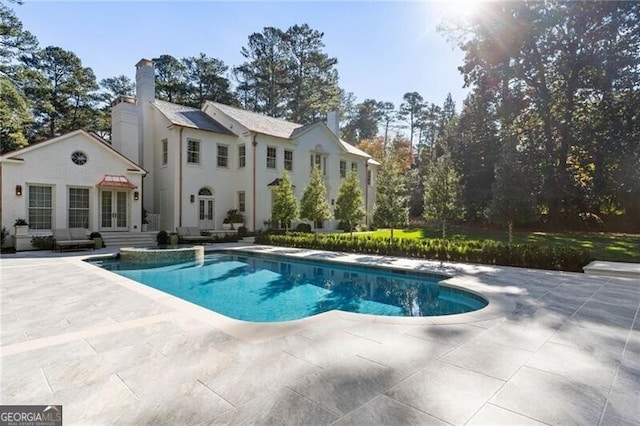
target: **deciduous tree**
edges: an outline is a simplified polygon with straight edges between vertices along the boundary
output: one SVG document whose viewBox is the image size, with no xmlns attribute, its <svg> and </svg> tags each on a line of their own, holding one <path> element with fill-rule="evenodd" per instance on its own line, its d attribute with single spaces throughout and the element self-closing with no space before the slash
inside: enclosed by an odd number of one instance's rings
<svg viewBox="0 0 640 426">
<path fill-rule="evenodd" d="M 314 228 L 316 224 L 322 222 L 331 218 L 331 213 L 327 197 L 326 185 L 323 177 L 318 167 L 313 167 L 312 174 L 309 183 L 305 189 L 303 195 L 300 205 L 300 218 L 312 221 Z"/>
<path fill-rule="evenodd" d="M 440 222 L 442 231 L 442 237 L 446 239 L 446 227 L 448 222 L 462 218 L 464 212 L 460 197 L 461 187 L 460 179 L 448 154 L 432 162 L 430 169 L 425 181 L 424 204 L 424 211 L 423 215 L 426 220 L 434 220 Z"/>
<path fill-rule="evenodd" d="M 366 214 L 363 203 L 363 196 L 358 177 L 356 172 L 352 171 L 341 181 L 338 193 L 334 215 L 335 219 L 345 222 L 348 226 L 352 233 L 356 223 L 360 221 Z"/>
<path fill-rule="evenodd" d="M 275 188 L 273 192 L 274 197 L 272 211 L 272 221 L 283 223 L 287 233 L 291 222 L 297 219 L 299 214 L 298 201 L 295 196 L 288 172 L 284 172 L 279 183 Z"/>
</svg>

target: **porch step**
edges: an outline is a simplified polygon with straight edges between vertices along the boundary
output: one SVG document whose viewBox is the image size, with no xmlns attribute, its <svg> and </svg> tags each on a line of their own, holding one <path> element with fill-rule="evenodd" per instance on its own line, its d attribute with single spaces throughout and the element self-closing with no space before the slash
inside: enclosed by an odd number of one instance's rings
<svg viewBox="0 0 640 426">
<path fill-rule="evenodd" d="M 148 247 L 157 245 L 156 238 L 157 231 L 153 231 L 149 232 L 102 232 L 101 234 L 105 245 L 109 248 L 132 247 Z"/>
</svg>

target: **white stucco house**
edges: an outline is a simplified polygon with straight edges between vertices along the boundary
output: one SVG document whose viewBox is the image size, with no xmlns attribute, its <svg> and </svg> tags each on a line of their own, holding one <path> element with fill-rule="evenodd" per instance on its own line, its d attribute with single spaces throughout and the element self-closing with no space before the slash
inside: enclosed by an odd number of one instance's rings
<svg viewBox="0 0 640 426">
<path fill-rule="evenodd" d="M 158 221 L 156 228 L 174 232 L 178 226 L 196 226 L 203 230 L 221 230 L 228 210 L 237 209 L 245 216 L 247 230 L 262 230 L 271 217 L 272 191 L 285 171 L 290 174 L 296 196 L 300 199 L 309 181 L 312 167 L 319 167 L 325 177 L 330 205 L 335 205 L 341 180 L 350 170 L 355 170 L 360 179 L 366 210 L 370 214 L 375 203 L 377 162 L 364 152 L 339 139 L 337 111 L 330 112 L 326 122 L 301 125 L 213 102 L 206 102 L 198 109 L 155 99 L 155 73 L 153 61 L 143 59 L 136 64 L 136 98 L 122 96 L 112 102 L 112 136 L 110 144 L 90 133 L 80 130 L 0 156 L 0 175 L 2 179 L 2 223 L 11 233 L 15 219 L 24 217 L 30 224 L 29 234 L 45 234 L 53 228 L 84 226 L 88 231 L 111 232 L 141 232 L 144 211 Z M 330 220 L 321 225 L 334 230 L 338 221 Z"/>
<path fill-rule="evenodd" d="M 79 227 L 84 228 L 89 232 L 93 230 L 110 231 L 127 231 L 140 228 L 141 219 L 141 196 L 142 180 L 147 172 L 141 167 L 112 148 L 110 144 L 97 136 L 82 129 L 29 146 L 23 149 L 0 156 L 1 198 L 1 208 L 2 225 L 13 235 L 13 224 L 18 219 L 24 219 L 29 225 L 29 234 L 11 242 L 19 249 L 30 248 L 31 237 L 35 235 L 51 235 L 51 229 Z"/>
<path fill-rule="evenodd" d="M 284 172 L 289 173 L 295 189 L 295 195 L 300 199 L 308 183 L 313 165 L 320 167 L 326 179 L 329 202 L 333 205 L 337 198 L 340 181 L 349 170 L 356 170 L 360 178 L 367 209 L 370 213 L 375 201 L 375 176 L 379 163 L 364 152 L 339 139 L 337 111 L 329 115 L 327 122 L 318 122 L 305 126 L 213 102 L 205 102 L 200 110 L 155 99 L 155 75 L 153 61 L 142 59 L 136 66 L 136 98 L 119 97 L 112 105 L 112 142 L 114 148 L 142 166 L 149 172 L 143 182 L 143 205 L 148 212 L 160 215 L 161 229 L 172 230 L 179 226 L 197 226 L 203 229 L 220 230 L 228 209 L 238 209 L 244 214 L 246 227 L 250 230 L 262 229 L 271 217 L 272 189 Z M 327 221 L 324 226 L 331 229 L 336 227 L 337 221 Z"/>
</svg>

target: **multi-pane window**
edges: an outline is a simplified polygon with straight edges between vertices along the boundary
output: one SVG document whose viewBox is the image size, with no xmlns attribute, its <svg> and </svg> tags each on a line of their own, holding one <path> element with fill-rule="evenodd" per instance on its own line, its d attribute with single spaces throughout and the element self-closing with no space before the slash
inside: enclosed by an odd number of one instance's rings
<svg viewBox="0 0 640 426">
<path fill-rule="evenodd" d="M 358 172 L 358 164 L 356 163 L 352 163 L 351 166 L 351 170 L 356 173 Z"/>
<path fill-rule="evenodd" d="M 228 146 L 224 145 L 217 145 L 217 166 L 220 167 L 227 168 L 228 166 Z"/>
<path fill-rule="evenodd" d="M 68 195 L 68 228 L 80 228 L 89 229 L 89 188 L 69 188 Z"/>
<path fill-rule="evenodd" d="M 246 146 L 243 144 L 238 147 L 238 152 L 239 168 L 244 168 L 246 165 Z"/>
<path fill-rule="evenodd" d="M 318 154 L 312 153 L 310 157 L 310 165 L 312 170 L 315 166 L 316 167 L 321 171 L 324 176 L 326 176 L 327 172 L 327 155 L 325 154 Z"/>
<path fill-rule="evenodd" d="M 340 162 L 340 178 L 344 178 L 346 177 L 346 173 L 347 165 L 346 161 L 342 160 Z"/>
<path fill-rule="evenodd" d="M 293 169 L 293 151 L 289 150 L 284 150 L 284 169 L 288 171 L 292 171 Z"/>
<path fill-rule="evenodd" d="M 168 141 L 167 139 L 163 139 L 161 142 L 162 156 L 161 164 L 163 165 L 167 165 L 168 161 Z"/>
<path fill-rule="evenodd" d="M 372 178 L 372 174 L 371 170 L 368 170 L 367 173 L 367 185 L 371 185 Z"/>
<path fill-rule="evenodd" d="M 275 147 L 267 147 L 267 151 L 266 166 L 267 168 L 274 169 L 276 168 L 276 161 L 277 151 Z"/>
<path fill-rule="evenodd" d="M 30 229 L 52 229 L 52 187 L 46 186 L 29 185 L 29 199 L 28 203 L 29 209 L 28 213 L 29 217 L 28 221 Z"/>
<path fill-rule="evenodd" d="M 238 194 L 238 211 L 244 213 L 246 210 L 246 196 L 244 191 L 239 191 Z"/>
<path fill-rule="evenodd" d="M 187 141 L 187 163 L 192 164 L 200 164 L 200 141 L 189 139 Z"/>
</svg>

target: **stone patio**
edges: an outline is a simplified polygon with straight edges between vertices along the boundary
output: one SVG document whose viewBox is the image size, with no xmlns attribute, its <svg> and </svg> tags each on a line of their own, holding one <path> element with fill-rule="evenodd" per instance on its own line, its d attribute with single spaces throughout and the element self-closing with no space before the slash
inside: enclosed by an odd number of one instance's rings
<svg viewBox="0 0 640 426">
<path fill-rule="evenodd" d="M 449 282 L 483 294 L 490 302 L 489 307 L 475 313 L 433 318 L 390 318 L 333 312 L 298 321 L 268 325 L 232 320 L 83 262 L 83 258 L 112 250 L 66 254 L 34 252 L 5 256 L 0 260 L 1 299 L 0 316 L 1 404 L 63 404 L 64 424 L 335 424 L 344 425 L 469 424 L 639 425 L 640 413 L 640 279 L 474 265 L 446 264 L 415 260 L 256 246 L 247 246 L 249 250 L 418 270 L 439 270 L 455 275 Z"/>
</svg>

